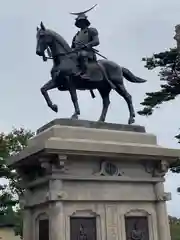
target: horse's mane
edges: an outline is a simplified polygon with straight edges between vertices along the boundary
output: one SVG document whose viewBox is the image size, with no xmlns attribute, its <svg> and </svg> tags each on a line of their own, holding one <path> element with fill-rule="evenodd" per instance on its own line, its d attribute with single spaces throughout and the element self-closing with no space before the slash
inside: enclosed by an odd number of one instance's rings
<svg viewBox="0 0 180 240">
<path fill-rule="evenodd" d="M 71 50 L 71 49 L 68 43 L 67 42 L 61 35 L 54 31 L 49 29 L 47 29 L 46 32 L 53 37 L 56 38 L 56 39 L 63 48 L 68 52 L 72 51 Z"/>
</svg>

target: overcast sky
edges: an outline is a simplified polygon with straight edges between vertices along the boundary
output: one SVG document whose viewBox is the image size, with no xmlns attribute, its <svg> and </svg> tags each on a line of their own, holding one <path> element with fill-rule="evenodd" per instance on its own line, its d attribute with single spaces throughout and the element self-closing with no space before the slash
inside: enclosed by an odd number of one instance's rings
<svg viewBox="0 0 180 240">
<path fill-rule="evenodd" d="M 175 45 L 173 38 L 174 32 L 174 26 L 180 22 L 180 0 L 135 0 L 137 1 L 129 0 L 123 1 L 115 0 L 111 1 L 107 0 L 79 0 L 75 1 L 69 0 L 64 1 L 60 0 L 19 0 L 13 1 L 11 0 L 1 1 L 0 16 L 0 28 L 1 32 L 0 45 L 0 79 L 1 83 L 0 94 L 0 107 L 1 111 L 0 126 L 0 131 L 9 131 L 14 127 L 23 127 L 28 128 L 34 131 L 42 125 L 55 118 L 69 117 L 73 111 L 73 108 L 69 94 L 60 92 L 55 90 L 51 92 L 52 100 L 59 105 L 59 113 L 55 114 L 47 107 L 40 93 L 39 89 L 49 78 L 49 74 L 52 64 L 51 59 L 48 63 L 44 63 L 41 58 L 35 55 L 36 39 L 36 27 L 42 19 L 46 26 L 58 32 L 70 43 L 72 38 L 76 31 L 74 24 L 74 17 L 68 13 L 74 11 L 81 11 L 90 7 L 94 4 L 98 2 L 98 7 L 87 15 L 93 26 L 99 30 L 101 44 L 99 50 L 111 60 L 118 62 L 119 64 L 128 68 L 135 74 L 148 80 L 146 84 L 136 84 L 128 83 L 125 79 L 125 85 L 132 96 L 136 110 L 140 110 L 140 103 L 143 99 L 146 92 L 157 90 L 160 84 L 158 76 L 158 72 L 151 72 L 145 69 L 141 60 L 145 56 L 150 56 L 155 52 L 163 51 Z M 159 144 L 169 147 L 180 148 L 173 136 L 177 133 L 180 126 L 180 97 L 177 100 L 164 105 L 156 111 L 154 115 L 148 118 L 141 116 L 136 116 L 136 124 L 145 125 L 147 132 L 157 134 Z M 101 109 L 101 100 L 96 92 L 97 97 L 93 100 L 88 92 L 78 92 L 81 114 L 82 119 L 94 120 L 98 119 Z M 111 104 L 107 118 L 107 122 L 123 123 L 127 123 L 128 117 L 128 110 L 125 101 L 119 97 L 116 93 L 111 93 Z M 168 174 L 166 185 L 166 191 L 171 191 L 173 199 L 168 205 L 168 210 L 170 214 L 180 217 L 180 210 L 179 206 L 180 196 L 176 192 L 177 185 L 180 184 L 180 176 L 176 175 Z"/>
</svg>

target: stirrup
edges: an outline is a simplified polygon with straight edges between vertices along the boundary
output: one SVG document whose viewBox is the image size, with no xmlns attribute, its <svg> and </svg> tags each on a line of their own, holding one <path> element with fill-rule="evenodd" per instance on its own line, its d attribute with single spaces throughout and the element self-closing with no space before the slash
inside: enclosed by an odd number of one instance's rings
<svg viewBox="0 0 180 240">
<path fill-rule="evenodd" d="M 90 76 L 88 74 L 84 73 L 82 73 L 81 76 L 83 79 L 90 79 Z"/>
<path fill-rule="evenodd" d="M 77 72 L 73 75 L 77 76 L 81 76 L 81 71 Z"/>
</svg>

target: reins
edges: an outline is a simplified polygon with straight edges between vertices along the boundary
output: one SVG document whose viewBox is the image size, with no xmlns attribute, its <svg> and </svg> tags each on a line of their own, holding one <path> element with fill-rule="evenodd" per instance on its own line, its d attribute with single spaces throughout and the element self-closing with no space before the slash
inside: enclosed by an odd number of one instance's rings
<svg viewBox="0 0 180 240">
<path fill-rule="evenodd" d="M 53 57 L 44 56 L 46 55 L 44 53 L 43 60 L 46 59 L 54 59 L 56 57 L 61 56 L 65 56 L 75 53 L 76 53 L 80 50 L 72 50 L 74 51 L 63 53 L 59 53 L 57 54 Z"/>
</svg>

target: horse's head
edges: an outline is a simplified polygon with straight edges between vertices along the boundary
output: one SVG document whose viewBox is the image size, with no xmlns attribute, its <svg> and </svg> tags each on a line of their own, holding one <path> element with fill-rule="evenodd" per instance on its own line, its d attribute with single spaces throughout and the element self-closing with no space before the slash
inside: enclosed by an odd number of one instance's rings
<svg viewBox="0 0 180 240">
<path fill-rule="evenodd" d="M 46 49 L 48 49 L 49 46 L 52 40 L 51 36 L 48 33 L 48 29 L 47 31 L 43 23 L 41 21 L 40 27 L 41 28 L 37 27 L 37 32 L 36 37 L 37 39 L 36 54 L 40 56 L 44 56 L 44 53 Z"/>
<path fill-rule="evenodd" d="M 45 54 L 45 50 L 48 50 L 48 55 L 52 55 L 52 57 L 57 56 L 58 54 L 70 52 L 71 50 L 70 46 L 68 44 L 64 39 L 64 38 L 57 33 L 51 30 L 45 28 L 44 24 L 41 21 L 40 27 L 41 28 L 37 27 L 37 32 L 36 37 L 37 39 L 36 54 L 40 56 L 44 56 Z"/>
</svg>

